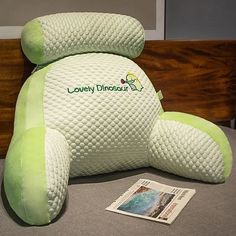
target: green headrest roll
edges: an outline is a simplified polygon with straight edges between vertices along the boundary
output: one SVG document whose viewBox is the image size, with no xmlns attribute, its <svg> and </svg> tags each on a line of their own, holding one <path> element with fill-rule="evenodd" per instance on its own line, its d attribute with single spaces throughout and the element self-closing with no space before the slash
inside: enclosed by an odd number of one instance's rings
<svg viewBox="0 0 236 236">
<path fill-rule="evenodd" d="M 132 58 L 139 56 L 144 46 L 144 31 L 142 26 L 139 21 L 129 16 L 116 14 L 100 13 L 60 13 L 36 18 L 25 25 L 21 37 L 21 42 L 24 53 L 30 61 L 36 64 L 44 64 L 69 55 L 92 52 L 104 52 L 116 54 Z"/>
</svg>

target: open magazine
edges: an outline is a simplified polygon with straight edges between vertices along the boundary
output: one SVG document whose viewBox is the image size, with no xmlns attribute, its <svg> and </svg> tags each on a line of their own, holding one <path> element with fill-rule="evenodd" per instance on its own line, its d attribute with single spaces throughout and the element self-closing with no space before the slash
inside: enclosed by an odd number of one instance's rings
<svg viewBox="0 0 236 236">
<path fill-rule="evenodd" d="M 193 189 L 174 187 L 166 185 L 153 181 L 145 179 L 140 179 L 132 186 L 121 196 L 106 209 L 107 210 L 127 215 L 143 218 L 164 223 L 171 224 L 193 196 L 197 192 Z"/>
</svg>

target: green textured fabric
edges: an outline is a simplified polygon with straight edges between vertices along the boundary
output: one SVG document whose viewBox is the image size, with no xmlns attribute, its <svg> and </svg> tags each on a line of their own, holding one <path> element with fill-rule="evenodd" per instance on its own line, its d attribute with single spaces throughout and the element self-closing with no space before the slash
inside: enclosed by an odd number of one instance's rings
<svg viewBox="0 0 236 236">
<path fill-rule="evenodd" d="M 192 115 L 184 113 L 176 112 L 164 112 L 160 117 L 160 119 L 165 120 L 172 120 L 180 122 L 189 125 L 202 131 L 208 134 L 219 146 L 223 156 L 224 160 L 224 174 L 225 180 L 229 176 L 231 171 L 232 165 L 232 153 L 230 145 L 227 138 L 226 137 L 222 130 L 217 126 L 211 122 L 208 121 L 202 118 Z"/>
<path fill-rule="evenodd" d="M 5 165 L 4 182 L 4 186 L 7 197 L 10 204 L 18 216 L 26 222 L 33 225 L 35 224 L 39 225 L 49 223 L 50 221 L 49 217 L 48 204 L 47 205 L 48 200 L 46 188 L 45 157 L 44 159 L 45 153 L 45 129 L 41 127 L 42 128 L 33 128 L 28 130 L 12 144 L 8 152 Z"/>
<path fill-rule="evenodd" d="M 5 167 L 4 180 L 4 187 L 10 204 L 18 216 L 19 216 L 26 222 L 30 224 L 44 224 L 49 222 L 47 190 L 45 163 L 45 150 L 44 146 L 45 142 L 45 134 L 43 110 L 43 99 L 45 75 L 51 67 L 49 66 L 36 72 L 25 82 L 18 97 L 16 108 L 14 130 L 14 134 L 7 154 Z"/>
<path fill-rule="evenodd" d="M 21 135 L 25 130 L 33 127 L 37 127 L 44 126 L 43 105 L 43 99 L 44 87 L 45 77 L 47 73 L 51 67 L 50 65 L 36 72 L 27 79 L 22 88 L 20 92 L 17 100 L 15 116 L 14 131 L 14 139 Z"/>
<path fill-rule="evenodd" d="M 39 64 L 43 63 L 44 59 L 44 45 L 43 34 L 41 25 L 39 21 L 35 19 L 27 23 L 24 27 L 21 36 L 21 44 L 23 51 L 28 58 L 32 63 Z"/>
</svg>

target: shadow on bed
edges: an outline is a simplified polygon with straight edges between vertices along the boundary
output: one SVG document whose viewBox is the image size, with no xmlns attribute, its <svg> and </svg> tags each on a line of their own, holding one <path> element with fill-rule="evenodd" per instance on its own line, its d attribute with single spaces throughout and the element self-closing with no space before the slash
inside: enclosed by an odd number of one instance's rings
<svg viewBox="0 0 236 236">
<path fill-rule="evenodd" d="M 128 177 L 142 174 L 147 173 L 154 174 L 158 177 L 159 176 L 162 178 L 164 178 L 177 181 L 178 182 L 183 182 L 196 183 L 208 185 L 209 184 L 204 182 L 203 182 L 196 180 L 189 179 L 172 174 L 150 167 L 144 167 L 146 168 L 141 168 L 133 170 L 122 171 L 112 172 L 114 173 L 101 174 L 92 176 L 88 176 L 71 178 L 70 177 L 68 185 L 79 184 L 96 183 L 107 182 Z M 210 184 L 209 185 L 213 185 L 211 184 L 213 183 Z"/>
</svg>

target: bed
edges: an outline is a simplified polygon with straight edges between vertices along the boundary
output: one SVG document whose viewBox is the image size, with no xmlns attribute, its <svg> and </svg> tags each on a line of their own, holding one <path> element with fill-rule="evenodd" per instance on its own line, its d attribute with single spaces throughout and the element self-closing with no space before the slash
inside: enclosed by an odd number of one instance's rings
<svg viewBox="0 0 236 236">
<path fill-rule="evenodd" d="M 4 160 L 9 143 L 12 135 L 15 103 L 20 89 L 25 79 L 29 76 L 35 65 L 31 64 L 22 54 L 19 39 L 0 40 L 0 159 L 1 196 L 0 205 L 0 235 L 7 235 L 130 235 L 236 235 L 236 226 L 235 222 L 236 214 L 236 169 L 234 164 L 231 176 L 225 184 L 208 184 L 179 177 L 149 168 L 88 177 L 82 177 L 70 180 L 67 199 L 59 216 L 52 224 L 41 227 L 28 226 L 19 219 L 10 208 L 5 196 L 2 178 L 3 174 Z M 162 102 L 164 109 L 185 112 L 200 116 L 220 125 L 228 137 L 232 147 L 234 160 L 236 157 L 236 132 L 235 128 L 236 104 L 236 41 L 147 41 L 143 53 L 135 60 L 151 79 L 157 91 L 161 90 L 164 96 Z M 171 226 L 108 212 L 104 209 L 109 205 L 140 178 L 145 178 L 171 185 L 196 189 L 196 194 L 190 202 Z"/>
</svg>

